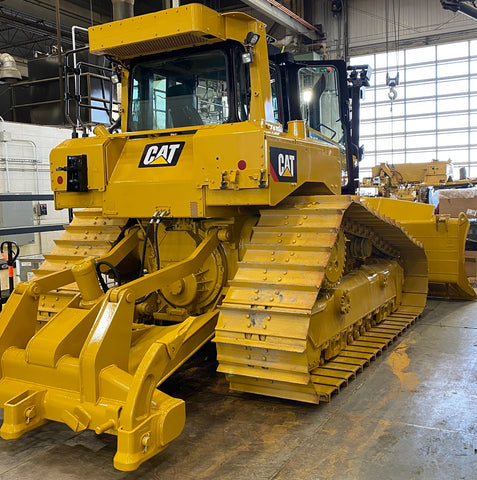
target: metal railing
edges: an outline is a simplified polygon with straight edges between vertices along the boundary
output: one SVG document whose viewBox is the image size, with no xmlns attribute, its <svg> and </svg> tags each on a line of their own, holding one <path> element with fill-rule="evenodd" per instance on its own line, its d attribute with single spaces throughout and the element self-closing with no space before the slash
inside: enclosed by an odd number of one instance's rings
<svg viewBox="0 0 477 480">
<path fill-rule="evenodd" d="M 88 128 L 96 123 L 101 123 L 112 126 L 119 115 L 119 104 L 116 93 L 117 73 L 114 68 L 98 65 L 84 61 L 76 61 L 77 54 L 87 51 L 89 47 L 83 47 L 65 53 L 64 58 L 65 115 L 73 130 L 73 139 L 78 136 L 78 128 L 82 130 L 82 137 L 88 136 Z M 93 112 L 103 112 L 107 115 L 101 121 L 95 121 Z M 73 120 L 70 105 L 71 100 L 74 104 L 74 118 Z M 82 118 L 85 111 L 89 112 L 87 118 Z M 98 90 L 101 95 L 95 95 Z"/>
</svg>

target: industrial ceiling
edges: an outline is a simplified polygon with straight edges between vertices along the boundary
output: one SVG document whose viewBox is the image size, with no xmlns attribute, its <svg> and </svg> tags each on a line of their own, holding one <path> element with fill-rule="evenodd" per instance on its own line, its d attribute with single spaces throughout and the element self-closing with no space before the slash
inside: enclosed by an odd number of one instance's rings
<svg viewBox="0 0 477 480">
<path fill-rule="evenodd" d="M 112 0 L 0 0 L 0 52 L 6 52 L 18 58 L 27 60 L 43 54 L 49 54 L 56 51 L 60 36 L 62 51 L 72 49 L 71 26 L 89 27 L 94 24 L 104 23 L 112 20 Z M 269 26 L 269 33 L 275 33 L 281 27 L 262 10 L 255 8 L 261 3 L 268 4 L 267 0 L 240 1 L 236 0 L 206 0 L 198 2 L 220 11 L 240 10 L 251 14 L 265 21 Z M 152 12 L 162 8 L 166 8 L 172 4 L 172 0 L 135 0 L 134 11 L 136 15 Z M 279 2 L 292 10 L 297 11 L 298 4 L 302 10 L 306 4 L 312 4 L 309 0 L 291 0 Z M 87 42 L 86 34 L 79 33 L 79 46 Z M 180 1 L 180 4 L 195 3 L 190 1 Z"/>
</svg>

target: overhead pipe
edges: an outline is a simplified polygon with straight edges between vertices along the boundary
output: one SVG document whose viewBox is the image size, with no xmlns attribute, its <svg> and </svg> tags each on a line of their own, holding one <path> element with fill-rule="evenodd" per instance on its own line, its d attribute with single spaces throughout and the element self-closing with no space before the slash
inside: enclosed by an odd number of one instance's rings
<svg viewBox="0 0 477 480">
<path fill-rule="evenodd" d="M 120 20 L 134 16 L 134 0 L 111 0 L 113 7 L 113 21 Z"/>
<path fill-rule="evenodd" d="M 322 38 L 320 30 L 290 10 L 282 5 L 276 0 L 241 0 L 246 4 L 252 7 L 267 16 L 274 19 L 278 23 L 313 40 L 318 40 Z"/>
<path fill-rule="evenodd" d="M 17 68 L 15 60 L 10 54 L 6 53 L 0 53 L 0 82 L 12 83 L 22 79 L 21 74 Z"/>
<path fill-rule="evenodd" d="M 443 8 L 456 12 L 458 11 L 471 17 L 472 18 L 477 19 L 477 6 L 475 0 L 441 0 L 441 4 Z"/>
</svg>

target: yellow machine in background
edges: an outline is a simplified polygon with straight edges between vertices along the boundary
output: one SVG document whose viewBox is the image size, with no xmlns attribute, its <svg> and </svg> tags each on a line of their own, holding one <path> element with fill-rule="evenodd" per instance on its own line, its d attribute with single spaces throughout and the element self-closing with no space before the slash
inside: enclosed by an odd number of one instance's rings
<svg viewBox="0 0 477 480">
<path fill-rule="evenodd" d="M 401 200 L 416 201 L 425 202 L 421 194 L 421 187 L 440 186 L 453 181 L 453 167 L 451 163 L 433 160 L 432 162 L 420 163 L 392 164 L 382 163 L 372 168 L 372 177 L 364 178 L 361 186 L 366 187 L 377 187 L 377 196 L 387 198 L 393 198 Z"/>
<path fill-rule="evenodd" d="M 4 408 L 3 439 L 16 438 L 50 420 L 66 423 L 74 432 L 86 429 L 118 435 L 115 468 L 131 471 L 166 447 L 182 430 L 185 420 L 185 403 L 156 388 L 206 342 L 214 336 L 220 371 L 227 374 L 232 389 L 316 403 L 326 401 L 419 316 L 425 305 L 429 282 L 425 248 L 436 271 L 430 281 L 458 297 L 473 297 L 462 277 L 439 272 L 440 248 L 445 243 L 457 256 L 455 220 L 444 220 L 424 215 L 416 220 L 416 241 L 381 207 L 368 207 L 353 196 L 359 152 L 349 117 L 348 88 L 363 76 L 356 70 L 347 71 L 343 62 L 296 62 L 289 54 L 268 53 L 265 25 L 242 13 L 219 14 L 201 5 L 192 4 L 90 28 L 90 52 L 112 58 L 121 83 L 121 134 L 97 125 L 93 136 L 65 141 L 51 152 L 51 180 L 57 208 L 81 208 L 33 279 L 16 287 L 0 318 L 0 400 Z M 403 218 L 412 207 L 404 202 L 396 207 Z M 426 231 L 441 239 L 441 245 L 430 244 Z"/>
<path fill-rule="evenodd" d="M 412 237 L 424 245 L 428 263 L 428 278 L 429 286 L 428 295 L 451 298 L 475 298 L 475 292 L 469 283 L 463 264 L 465 253 L 465 244 L 470 222 L 462 212 L 456 220 L 448 215 L 433 215 L 434 205 L 405 202 L 398 200 L 375 197 L 361 199 L 363 203 L 368 207 L 389 218 L 395 219 Z"/>
</svg>

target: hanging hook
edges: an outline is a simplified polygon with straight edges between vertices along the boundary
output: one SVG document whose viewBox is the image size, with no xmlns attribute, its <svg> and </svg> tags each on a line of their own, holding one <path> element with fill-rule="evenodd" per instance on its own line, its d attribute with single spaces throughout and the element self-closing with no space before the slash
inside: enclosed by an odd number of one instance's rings
<svg viewBox="0 0 477 480">
<path fill-rule="evenodd" d="M 399 83 L 399 71 L 394 78 L 390 77 L 389 72 L 387 72 L 386 77 L 386 85 L 389 86 L 389 90 L 388 97 L 389 98 L 391 102 L 395 101 L 398 95 L 398 94 L 395 88 Z"/>
<path fill-rule="evenodd" d="M 392 103 L 398 96 L 398 94 L 394 87 L 390 87 L 389 94 L 388 92 L 388 97 Z"/>
</svg>

